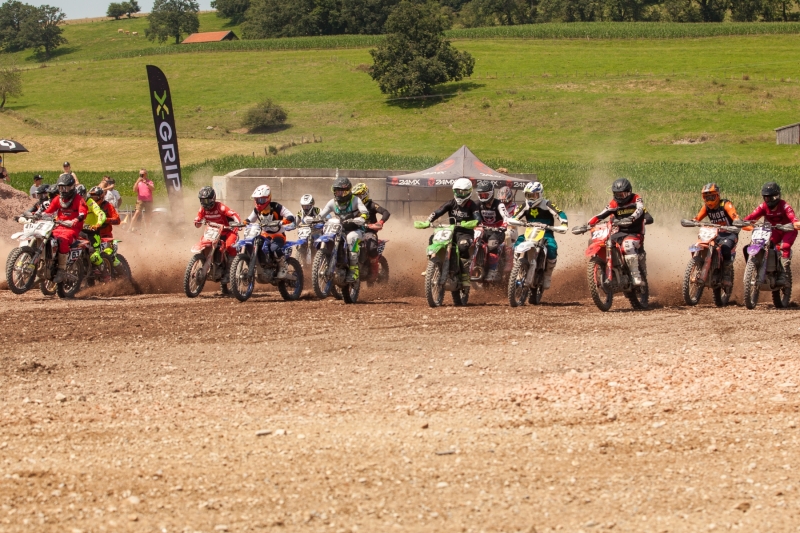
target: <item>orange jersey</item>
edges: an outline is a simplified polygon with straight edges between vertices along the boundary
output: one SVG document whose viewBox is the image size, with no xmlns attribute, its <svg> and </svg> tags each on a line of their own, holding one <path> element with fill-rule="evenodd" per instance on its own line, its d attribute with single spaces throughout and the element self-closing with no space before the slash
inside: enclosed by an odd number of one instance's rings
<svg viewBox="0 0 800 533">
<path fill-rule="evenodd" d="M 715 209 L 709 209 L 704 204 L 703 206 L 694 220 L 699 221 L 703 220 L 707 216 L 711 222 L 717 225 L 726 226 L 731 225 L 733 221 L 737 220 L 740 218 L 733 204 L 728 200 L 721 200 L 719 206 Z"/>
</svg>

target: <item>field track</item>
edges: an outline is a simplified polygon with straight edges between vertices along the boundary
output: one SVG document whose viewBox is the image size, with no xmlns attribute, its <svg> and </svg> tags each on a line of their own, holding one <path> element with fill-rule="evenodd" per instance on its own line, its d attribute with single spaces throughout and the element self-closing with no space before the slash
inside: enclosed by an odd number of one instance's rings
<svg viewBox="0 0 800 533">
<path fill-rule="evenodd" d="M 276 292 L 263 292 L 245 305 L 213 293 L 215 285 L 194 301 L 177 294 L 115 297 L 87 294 L 71 302 L 0 292 L 0 322 L 5 339 L 0 349 L 0 531 L 551 531 L 702 531 L 706 530 L 793 531 L 798 522 L 798 407 L 800 318 L 796 307 L 782 312 L 764 304 L 756 310 L 659 306 L 650 312 L 633 312 L 622 302 L 611 313 L 600 313 L 585 299 L 511 310 L 501 299 L 476 295 L 471 307 L 429 309 L 422 298 L 364 291 L 364 303 L 350 307 L 332 300 L 283 303 Z"/>
</svg>

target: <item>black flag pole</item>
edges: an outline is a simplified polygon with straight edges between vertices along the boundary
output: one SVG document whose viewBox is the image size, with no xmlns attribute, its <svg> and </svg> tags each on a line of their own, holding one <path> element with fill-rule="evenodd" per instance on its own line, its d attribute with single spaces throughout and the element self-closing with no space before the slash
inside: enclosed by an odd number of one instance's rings
<svg viewBox="0 0 800 533">
<path fill-rule="evenodd" d="M 169 85 L 166 76 L 158 67 L 151 65 L 146 66 L 148 76 L 151 104 L 162 170 L 169 199 L 172 222 L 178 224 L 182 223 L 184 215 L 183 207 L 181 171 L 174 111 Z"/>
</svg>

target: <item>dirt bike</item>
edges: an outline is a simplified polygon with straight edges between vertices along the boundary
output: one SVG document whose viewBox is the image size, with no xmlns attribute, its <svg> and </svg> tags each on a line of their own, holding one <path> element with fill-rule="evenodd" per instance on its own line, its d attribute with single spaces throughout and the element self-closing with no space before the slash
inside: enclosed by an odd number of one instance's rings
<svg viewBox="0 0 800 533">
<path fill-rule="evenodd" d="M 221 237 L 223 230 L 231 228 L 223 225 L 211 222 L 205 222 L 206 228 L 200 242 L 190 249 L 194 254 L 187 264 L 183 282 L 185 295 L 190 298 L 197 297 L 202 291 L 207 280 L 221 283 L 221 290 L 223 294 L 229 294 L 228 282 L 222 282 L 228 272 L 230 260 L 228 254 L 221 251 Z"/>
<path fill-rule="evenodd" d="M 645 263 L 645 254 L 643 250 L 639 255 L 639 262 L 641 274 L 644 284 L 638 287 L 634 285 L 627 265 L 625 261 L 621 241 L 611 238 L 619 231 L 620 221 L 615 219 L 599 223 L 593 227 L 585 226 L 579 226 L 572 229 L 573 234 L 581 234 L 591 230 L 591 239 L 585 254 L 589 259 L 587 270 L 587 280 L 592 298 L 597 307 L 602 311 L 607 311 L 612 307 L 614 293 L 622 292 L 627 297 L 634 309 L 647 309 L 649 301 L 649 291 Z"/>
<path fill-rule="evenodd" d="M 723 261 L 721 248 L 716 241 L 720 232 L 739 234 L 740 229 L 732 226 L 722 226 L 685 219 L 680 221 L 683 227 L 696 227 L 700 228 L 697 242 L 689 248 L 692 256 L 687 265 L 683 281 L 683 297 L 686 305 L 695 306 L 700 300 L 705 287 L 712 288 L 715 305 L 722 308 L 728 304 L 732 291 L 732 282 L 726 285 L 723 281 Z M 733 278 L 733 269 L 731 265 L 731 281 Z M 735 251 L 733 251 L 731 260 L 735 257 Z"/>
<path fill-rule="evenodd" d="M 470 288 L 462 286 L 460 253 L 456 241 L 456 225 L 465 229 L 474 229 L 478 223 L 476 219 L 455 224 L 441 225 L 433 225 L 429 222 L 418 221 L 413 224 L 416 229 L 427 229 L 431 227 L 436 228 L 431 242 L 427 249 L 428 263 L 425 275 L 425 292 L 428 305 L 434 308 L 442 305 L 445 291 L 450 291 L 455 306 L 465 306 L 468 302 Z"/>
<path fill-rule="evenodd" d="M 773 230 L 787 231 L 794 231 L 793 224 L 773 225 L 766 221 L 753 223 L 736 220 L 734 224 L 738 227 L 753 227 L 751 241 L 745 249 L 745 254 L 747 261 L 744 273 L 744 298 L 746 309 L 756 308 L 760 291 L 767 291 L 772 292 L 773 302 L 776 308 L 786 308 L 790 305 L 792 286 L 792 271 L 785 271 L 786 283 L 778 286 L 777 277 L 784 272 L 780 251 L 775 249 L 770 240 Z"/>
<path fill-rule="evenodd" d="M 322 234 L 315 241 L 316 251 L 312 268 L 312 286 L 317 297 L 323 299 L 330 295 L 333 287 L 340 287 L 344 302 L 348 304 L 356 303 L 360 292 L 361 281 L 360 277 L 354 281 L 345 281 L 349 268 L 349 252 L 346 239 L 346 233 L 340 219 L 331 217 L 324 224 Z"/>
<path fill-rule="evenodd" d="M 474 235 L 474 250 L 470 262 L 470 280 L 474 282 L 497 283 L 501 283 L 505 268 L 506 256 L 505 232 L 500 228 L 482 226 L 478 226 L 475 230 Z M 497 260 L 497 268 L 493 271 L 488 270 L 488 262 L 490 255 L 488 248 L 488 241 L 493 233 L 498 234 L 499 245 L 496 250 Z"/>
<path fill-rule="evenodd" d="M 42 294 L 49 295 L 56 293 L 63 298 L 71 298 L 79 290 L 83 274 L 80 259 L 86 241 L 76 240 L 70 249 L 66 270 L 68 280 L 57 284 L 53 283 L 57 262 L 58 242 L 51 236 L 56 226 L 64 224 L 48 216 L 36 216 L 34 217 L 20 217 L 19 221 L 24 224 L 23 231 L 13 234 L 11 238 L 20 240 L 20 246 L 12 250 L 7 258 L 6 269 L 6 276 L 9 288 L 14 294 L 22 294 L 31 288 L 38 279 Z"/>
<path fill-rule="evenodd" d="M 324 225 L 321 223 L 315 223 L 297 227 L 297 240 L 298 244 L 296 249 L 298 258 L 301 263 L 306 266 L 311 267 L 314 256 L 314 241 L 320 235 Z"/>
<path fill-rule="evenodd" d="M 521 226 L 526 228 L 524 235 L 525 240 L 514 248 L 514 259 L 508 283 L 508 299 L 511 307 L 523 306 L 527 302 L 537 306 L 541 301 L 544 289 L 543 284 L 547 258 L 545 235 L 547 230 L 564 233 L 568 230 L 562 226 L 550 226 L 536 222 L 524 222 L 511 218 L 508 223 L 515 226 Z"/>
<path fill-rule="evenodd" d="M 372 264 L 368 256 L 367 248 L 362 243 L 359 260 L 360 266 L 360 274 L 367 283 L 368 288 L 376 284 L 383 284 L 389 281 L 389 265 L 387 260 L 383 254 L 388 240 L 377 239 L 377 245 L 378 258 L 377 265 L 377 272 L 372 272 Z M 377 232 L 383 227 L 379 224 L 374 224 L 367 227 Z"/>
<path fill-rule="evenodd" d="M 238 252 L 237 256 L 231 261 L 229 275 L 231 292 L 239 301 L 244 302 L 252 295 L 256 281 L 262 284 L 271 284 L 277 286 L 280 293 L 284 300 L 293 301 L 299 298 L 303 289 L 303 271 L 300 262 L 295 258 L 291 257 L 292 247 L 300 245 L 301 241 L 286 242 L 283 246 L 286 265 L 286 276 L 278 278 L 278 262 L 270 248 L 271 242 L 264 234 L 264 228 L 279 229 L 281 224 L 280 220 L 267 222 L 262 221 L 249 224 L 232 225 L 232 227 L 245 227 L 242 235 L 236 245 Z"/>
</svg>

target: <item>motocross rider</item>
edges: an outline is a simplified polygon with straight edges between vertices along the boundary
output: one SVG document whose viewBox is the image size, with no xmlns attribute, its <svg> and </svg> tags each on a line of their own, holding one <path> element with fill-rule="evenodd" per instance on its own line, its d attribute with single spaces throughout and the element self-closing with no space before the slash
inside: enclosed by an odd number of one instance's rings
<svg viewBox="0 0 800 533">
<path fill-rule="evenodd" d="M 97 230 L 106 222 L 106 214 L 94 200 L 89 197 L 86 187 L 82 184 L 76 186 L 76 193 L 81 196 L 86 203 L 88 212 L 84 221 L 83 232 L 88 240 L 94 248 L 94 253 L 90 256 L 90 260 L 95 268 L 95 275 L 104 277 L 99 267 L 103 264 L 99 254 L 99 248 L 102 242 L 100 234 Z"/>
<path fill-rule="evenodd" d="M 640 262 L 639 255 L 642 250 L 645 228 L 645 210 L 643 200 L 640 195 L 632 193 L 632 186 L 629 180 L 625 178 L 619 178 L 613 182 L 612 187 L 613 198 L 606 208 L 588 222 L 588 226 L 595 226 L 599 221 L 611 216 L 619 223 L 619 231 L 610 238 L 616 241 L 621 241 L 625 260 L 631 275 L 633 285 L 642 287 L 645 283 L 640 268 Z"/>
<path fill-rule="evenodd" d="M 216 195 L 215 190 L 211 187 L 205 186 L 198 192 L 198 197 L 201 206 L 194 221 L 196 227 L 201 227 L 204 221 L 219 224 L 223 226 L 220 237 L 220 249 L 221 253 L 232 257 L 236 255 L 236 250 L 235 245 L 237 238 L 237 230 L 230 228 L 229 224 L 232 222 L 239 224 L 241 220 L 238 214 L 233 210 L 220 202 L 216 201 Z M 229 275 L 226 268 L 221 283 L 225 284 L 229 282 Z"/>
<path fill-rule="evenodd" d="M 55 219 L 61 223 L 54 228 L 52 235 L 58 242 L 57 271 L 52 283 L 60 283 L 65 282 L 68 257 L 71 245 L 77 238 L 83 226 L 83 222 L 87 215 L 88 211 L 85 201 L 80 195 L 76 194 L 76 179 L 70 174 L 65 173 L 60 175 L 56 184 L 60 194 L 53 199 L 43 213 L 48 214 L 55 214 Z"/>
<path fill-rule="evenodd" d="M 307 217 L 315 218 L 319 216 L 320 209 L 315 206 L 315 200 L 311 194 L 306 194 L 301 197 L 300 202 L 301 209 L 297 214 L 298 226 L 306 226 L 311 225 L 303 220 Z"/>
<path fill-rule="evenodd" d="M 761 192 L 764 202 L 760 205 L 750 214 L 744 217 L 744 221 L 756 221 L 763 217 L 772 225 L 793 223 L 795 230 L 786 232 L 773 228 L 770 240 L 777 250 L 781 250 L 781 261 L 783 269 L 776 280 L 776 284 L 785 285 L 787 280 L 785 273 L 790 270 L 792 253 L 791 248 L 797 237 L 797 231 L 800 227 L 800 222 L 793 209 L 786 201 L 781 199 L 781 188 L 776 182 L 768 182 L 763 185 Z"/>
<path fill-rule="evenodd" d="M 352 185 L 349 179 L 345 177 L 337 177 L 332 186 L 333 197 L 319 213 L 320 219 L 325 219 L 329 214 L 333 213 L 341 220 L 344 230 L 348 232 L 346 238 L 349 251 L 349 267 L 346 282 L 353 282 L 359 279 L 359 247 L 364 235 L 363 229 L 369 216 L 369 212 L 361 199 L 355 196 L 352 191 Z"/>
<path fill-rule="evenodd" d="M 370 263 L 369 278 L 367 281 L 373 281 L 377 278 L 379 271 L 379 264 L 378 241 L 377 232 L 381 230 L 391 215 L 389 211 L 378 204 L 369 197 L 369 191 L 368 186 L 364 183 L 357 183 L 353 189 L 353 194 L 362 200 L 369 213 L 365 229 L 364 240 L 364 244 L 367 250 Z M 381 216 L 381 220 L 376 219 L 379 213 Z"/>
<path fill-rule="evenodd" d="M 721 226 L 730 226 L 735 220 L 739 220 L 739 216 L 732 202 L 726 199 L 721 199 L 719 186 L 713 182 L 705 185 L 702 190 L 702 196 L 704 203 L 694 220 L 700 222 L 707 216 L 712 223 Z M 716 240 L 720 248 L 723 259 L 723 282 L 727 285 L 733 284 L 733 253 L 738 241 L 738 234 L 720 231 Z"/>
<path fill-rule="evenodd" d="M 42 213 L 49 206 L 50 200 L 49 190 L 50 186 L 47 184 L 42 184 L 36 190 L 36 195 L 37 201 L 33 206 L 25 211 L 22 216 L 25 217 L 31 217 Z"/>
<path fill-rule="evenodd" d="M 555 226 L 555 220 L 558 219 L 560 226 L 565 228 L 569 225 L 567 215 L 549 200 L 543 197 L 543 186 L 539 181 L 527 183 L 524 189 L 525 203 L 514 215 L 513 219 L 529 222 L 545 224 L 549 226 Z M 556 265 L 558 247 L 552 230 L 547 229 L 544 238 L 547 258 L 543 281 L 543 289 L 550 289 L 552 274 Z M 525 241 L 525 235 L 520 235 L 514 245 L 515 247 Z"/>
<path fill-rule="evenodd" d="M 504 204 L 498 199 L 494 197 L 494 187 L 492 182 L 483 181 L 478 183 L 476 190 L 479 201 L 478 215 L 480 223 L 485 228 L 481 239 L 486 241 L 488 251 L 486 281 L 496 281 L 500 276 L 498 269 L 499 261 L 498 248 L 505 240 L 506 220 L 509 215 Z"/>
<path fill-rule="evenodd" d="M 289 209 L 271 200 L 271 188 L 267 185 L 262 185 L 257 187 L 251 196 L 254 200 L 255 204 L 253 211 L 246 220 L 251 223 L 261 222 L 280 222 L 280 225 L 263 227 L 264 236 L 270 243 L 270 250 L 278 260 L 278 269 L 277 278 L 284 278 L 287 274 L 286 260 L 283 249 L 286 242 L 286 232 L 296 228 L 295 218 Z"/>
<path fill-rule="evenodd" d="M 470 287 L 469 262 L 469 249 L 474 239 L 474 230 L 464 228 L 459 225 L 462 221 L 479 220 L 479 207 L 471 198 L 473 190 L 472 183 L 468 178 L 459 178 L 452 186 L 454 198 L 441 206 L 430 215 L 427 220 L 430 223 L 446 214 L 453 219 L 456 225 L 455 230 L 455 240 L 459 249 L 462 287 Z"/>
<path fill-rule="evenodd" d="M 507 221 L 512 215 L 516 214 L 517 206 L 514 200 L 514 192 L 509 186 L 503 186 L 495 192 L 495 197 L 501 202 L 506 213 L 503 218 Z M 515 226 L 508 226 L 506 233 L 510 243 L 513 245 L 517 238 L 518 233 Z"/>
<path fill-rule="evenodd" d="M 102 259 L 100 256 L 99 246 L 102 242 L 102 239 L 113 239 L 113 231 L 112 226 L 121 224 L 120 217 L 112 203 L 106 201 L 106 192 L 100 186 L 94 186 L 89 191 L 89 199 L 102 210 L 106 219 L 93 225 L 89 225 L 91 215 L 87 217 L 85 224 L 89 231 L 96 232 L 96 238 L 97 244 L 93 243 L 95 251 L 90 257 L 90 261 L 95 267 L 99 267 L 102 263 Z M 110 257 L 113 255 L 113 247 L 108 247 L 102 252 Z M 119 266 L 120 262 L 114 255 L 113 260 L 113 266 Z"/>
</svg>

